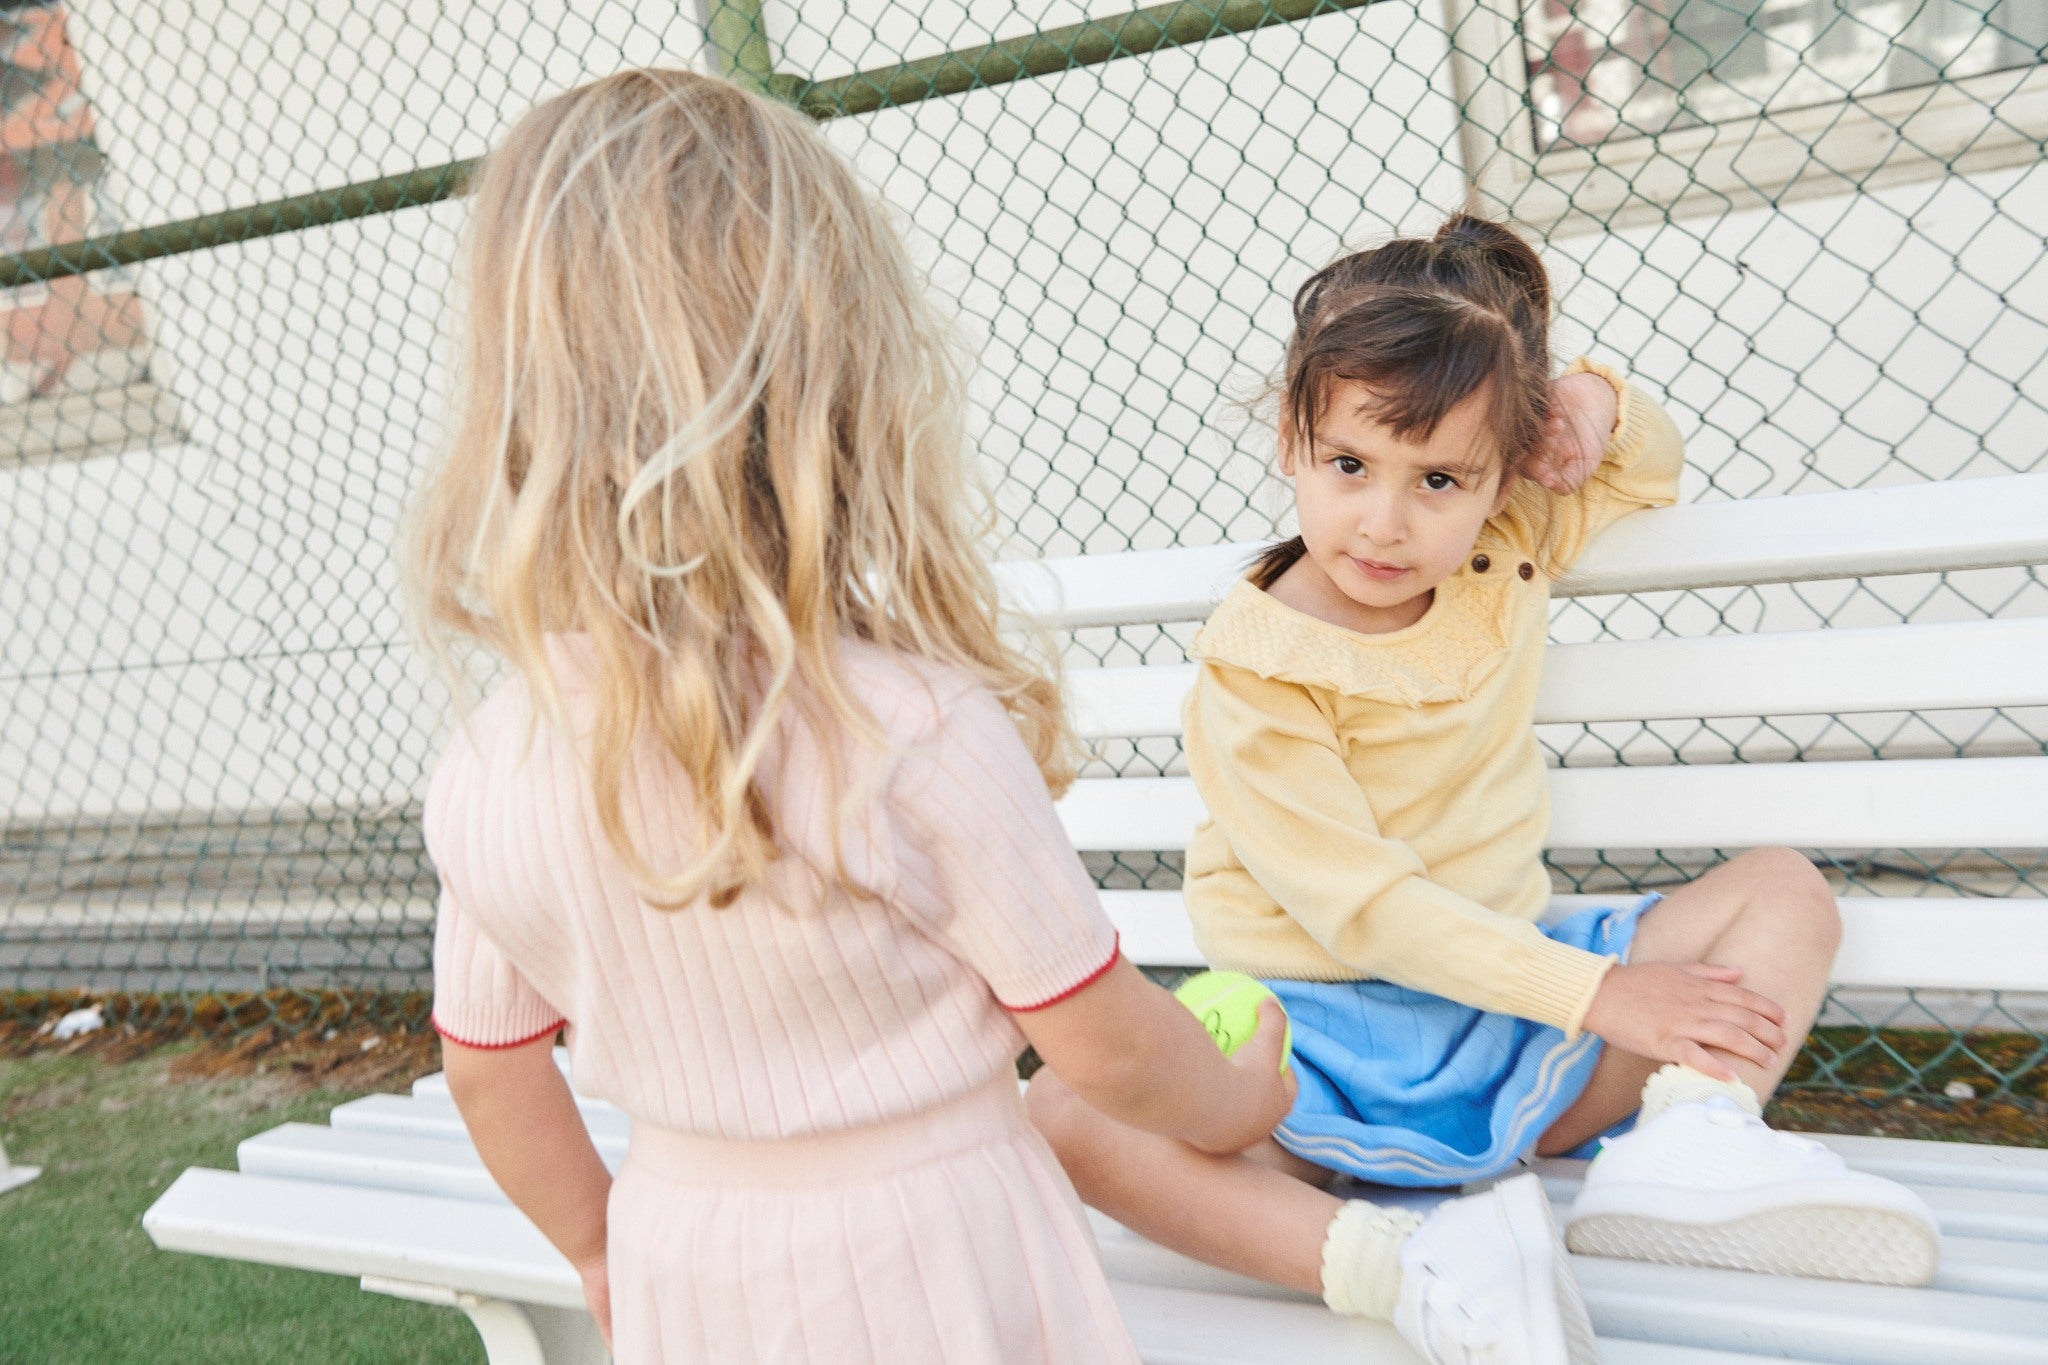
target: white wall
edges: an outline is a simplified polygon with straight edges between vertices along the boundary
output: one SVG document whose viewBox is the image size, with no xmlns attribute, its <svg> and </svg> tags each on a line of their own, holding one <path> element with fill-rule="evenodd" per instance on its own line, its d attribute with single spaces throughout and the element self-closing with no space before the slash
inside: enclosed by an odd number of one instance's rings
<svg viewBox="0 0 2048 1365">
<path fill-rule="evenodd" d="M 401 803 L 416 794 L 441 723 L 442 696 L 405 647 L 390 558 L 399 514 L 435 439 L 450 269 L 462 210 L 449 203 L 152 263 L 134 272 L 150 313 L 156 381 L 179 398 L 188 446 L 0 472 L 9 525 L 0 601 L 8 664 L 0 690 L 0 786 L 14 821 L 93 813 Z M 358 0 L 334 23 L 337 6 L 273 0 L 137 5 L 81 0 L 71 25 L 125 222 L 151 224 L 474 155 L 534 99 L 627 64 L 694 62 L 700 34 L 673 4 L 610 5 L 599 24 L 558 5 L 448 4 L 423 21 L 420 5 Z"/>
<path fill-rule="evenodd" d="M 14 822 L 90 812 L 400 803 L 417 794 L 443 701 L 404 648 L 389 558 L 397 518 L 434 438 L 448 275 L 461 209 L 445 205 L 154 263 L 135 272 L 155 329 L 157 379 L 181 400 L 189 446 L 0 473 L 9 529 L 0 592 L 8 681 L 0 682 L 0 784 Z M 1264 446 L 1218 391 L 1245 388 L 1276 361 L 1292 288 L 1341 246 L 1428 227 L 1462 197 L 1455 108 L 1435 9 L 1383 3 L 1358 13 L 827 126 L 899 208 L 982 360 L 980 437 L 1006 518 L 1024 544 L 1066 553 L 1267 535 L 1281 504 L 1264 483 Z M 2048 315 L 2048 182 L 2039 167 L 1557 242 L 1563 355 L 1590 344 L 1665 392 L 1693 439 L 1692 493 L 1740 496 L 1897 477 L 1950 477 L 2039 464 L 2044 333 L 2018 314 Z M 473 155 L 534 98 L 628 63 L 693 61 L 699 42 L 690 5 L 440 5 L 357 0 L 339 27 L 314 3 L 77 0 L 75 34 L 126 221 L 146 224 Z M 1027 24 L 1008 0 L 907 9 L 778 1 L 767 13 L 786 70 L 832 74 L 1017 32 Z M 2038 584 L 1997 609 L 2046 611 Z M 1652 629 L 1649 613 L 1614 611 L 1611 629 Z M 1079 17 L 1070 4 L 1040 6 L 1049 25 Z M 1949 250 L 1990 288 L 1953 278 Z M 1872 279 L 1901 302 L 1872 302 Z"/>
</svg>

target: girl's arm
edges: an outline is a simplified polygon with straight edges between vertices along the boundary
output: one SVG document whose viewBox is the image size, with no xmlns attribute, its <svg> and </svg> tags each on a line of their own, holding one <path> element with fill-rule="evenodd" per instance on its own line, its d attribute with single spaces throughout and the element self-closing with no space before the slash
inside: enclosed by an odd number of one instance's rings
<svg viewBox="0 0 2048 1365">
<path fill-rule="evenodd" d="M 1281 1071 L 1287 1020 L 1277 1001 L 1262 1002 L 1256 1034 L 1227 1060 L 1194 1014 L 1119 956 L 1106 972 L 1075 993 L 1051 1005 L 1011 1015 L 1046 1065 L 1092 1107 L 1130 1126 L 1175 1138 L 1217 1155 L 1237 1153 L 1269 1136 L 1292 1107 L 1296 1087 L 1291 1071 Z"/>
<path fill-rule="evenodd" d="M 1524 527 L 1519 539 L 1546 546 L 1548 569 L 1559 573 L 1575 562 L 1591 542 L 1622 517 L 1643 508 L 1670 505 L 1677 499 L 1684 462 L 1684 443 L 1669 415 L 1643 392 L 1627 384 L 1615 370 L 1582 358 L 1551 386 L 1552 423 L 1530 478 L 1551 494 L 1535 525 Z M 1529 508 L 1516 509 L 1511 502 L 1506 521 L 1531 514 Z"/>
<path fill-rule="evenodd" d="M 1285 1022 L 1276 1005 L 1263 1016 L 1256 1036 L 1227 1061 L 1196 1017 L 1122 958 L 1099 893 L 1059 821 L 1041 773 L 999 702 L 982 688 L 966 687 L 944 699 L 929 736 L 906 747 L 891 778 L 888 802 L 893 816 L 897 905 L 916 927 L 980 976 L 1048 1066 L 1082 1098 L 1127 1124 L 1178 1139 L 1212 1153 L 1236 1153 L 1266 1137 L 1291 1107 L 1293 1081 L 1280 1071 Z"/>
<path fill-rule="evenodd" d="M 1204 799 L 1247 872 L 1337 964 L 1470 1006 L 1550 1024 L 1574 1036 L 1583 1028 L 1637 1054 L 1727 1072 L 1701 1050 L 1708 1045 L 1753 1058 L 1782 1045 L 1783 1011 L 1718 968 L 1665 964 L 1615 965 L 1610 958 L 1549 939 L 1532 923 L 1500 914 L 1435 882 L 1412 847 L 1381 834 L 1369 803 L 1336 750 L 1327 721 L 1302 689 L 1236 668 L 1205 666 L 1189 707 L 1184 751 Z"/>
<path fill-rule="evenodd" d="M 488 1171 L 507 1196 L 577 1269 L 588 1305 L 609 1345 L 611 1332 L 606 1268 L 607 1202 L 612 1178 L 591 1142 L 569 1086 L 552 1059 L 553 1035 L 505 1048 L 472 1048 L 443 1037 L 443 1061 L 450 1094 Z"/>
<path fill-rule="evenodd" d="M 1503 915 L 1436 882 L 1410 844 L 1382 833 L 1373 808 L 1346 764 L 1330 722 L 1303 687 L 1238 668 L 1205 664 L 1187 706 L 1184 743 L 1188 766 L 1210 814 L 1248 874 L 1320 948 L 1327 960 L 1302 960 L 1300 976 L 1343 976 L 1342 968 L 1495 1013 L 1511 1014 L 1576 1034 L 1611 959 L 1549 938 L 1532 923 Z"/>
</svg>

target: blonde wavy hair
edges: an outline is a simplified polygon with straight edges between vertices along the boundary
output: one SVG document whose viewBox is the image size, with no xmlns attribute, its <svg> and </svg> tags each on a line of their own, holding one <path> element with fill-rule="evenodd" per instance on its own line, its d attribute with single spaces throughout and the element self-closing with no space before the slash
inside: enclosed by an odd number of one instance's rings
<svg viewBox="0 0 2048 1365">
<path fill-rule="evenodd" d="M 897 232 L 842 159 L 799 112 L 728 84 L 679 70 L 615 74 L 544 102 L 521 119 L 486 158 L 471 191 L 463 340 L 447 454 L 416 506 L 404 567 L 412 618 L 426 646 L 460 688 L 453 646 L 467 638 L 509 661 L 559 728 L 563 708 L 544 642 L 552 632 L 587 633 L 596 665 L 585 757 L 601 826 L 645 897 L 664 908 L 729 901 L 766 876 L 778 835 L 758 780 L 775 734 L 792 718 L 855 737 L 872 757 L 882 735 L 849 687 L 839 649 L 848 637 L 962 670 L 1000 697 L 1055 794 L 1073 779 L 1073 749 L 1050 657 L 1004 640 L 964 443 L 962 365 Z M 641 737 L 654 737 L 693 792 L 702 842 L 681 867 L 664 866 L 630 839 L 625 792 Z M 834 778 L 843 806 L 858 802 L 857 782 Z"/>
</svg>

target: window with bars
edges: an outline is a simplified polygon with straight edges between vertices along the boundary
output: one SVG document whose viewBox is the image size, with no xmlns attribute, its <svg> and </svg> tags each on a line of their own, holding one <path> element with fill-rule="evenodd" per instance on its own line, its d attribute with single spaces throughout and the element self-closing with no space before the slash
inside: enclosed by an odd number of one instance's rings
<svg viewBox="0 0 2048 1365">
<path fill-rule="evenodd" d="M 2038 65 L 2048 40 L 2048 5 L 2034 0 L 1648 0 L 1536 0 L 1527 7 L 1524 34 L 1530 73 L 1530 102 L 1538 147 L 1584 146 L 1853 99 Z"/>
<path fill-rule="evenodd" d="M 2026 164 L 2039 159 L 2048 129 L 2048 4 L 2041 0 L 1445 0 L 1455 45 L 1453 70 L 1468 126 L 1466 150 L 1486 206 L 1544 228 L 1593 230 L 1825 194 L 1874 190 L 1913 179 Z"/>
</svg>

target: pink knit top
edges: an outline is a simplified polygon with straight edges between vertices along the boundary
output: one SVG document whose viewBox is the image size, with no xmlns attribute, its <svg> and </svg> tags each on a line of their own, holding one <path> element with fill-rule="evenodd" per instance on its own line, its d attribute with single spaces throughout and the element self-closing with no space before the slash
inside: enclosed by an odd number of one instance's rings
<svg viewBox="0 0 2048 1365">
<path fill-rule="evenodd" d="M 443 884 L 434 953 L 436 1029 L 466 1046 L 508 1046 L 546 1036 L 564 1022 L 578 1091 L 610 1101 L 642 1123 L 722 1138 L 785 1138 L 897 1118 L 967 1094 L 1011 1067 L 1024 1042 L 1007 1011 L 1037 1008 L 1076 990 L 1111 965 L 1117 942 L 1091 881 L 1060 827 L 1035 766 L 999 702 L 964 676 L 852 642 L 843 648 L 851 686 L 887 738 L 886 755 L 870 767 L 871 795 L 842 813 L 817 735 L 791 723 L 776 744 L 762 781 L 786 849 L 769 882 L 724 908 L 654 909 L 638 895 L 599 828 L 585 770 L 568 739 L 539 717 L 522 682 L 502 686 L 458 729 L 433 777 L 424 813 L 426 839 Z M 651 740 L 637 756 L 626 808 L 640 849 L 659 867 L 680 866 L 688 846 L 690 797 Z M 565 636 L 550 647 L 571 725 L 587 712 L 587 646 Z M 832 867 L 835 825 L 840 853 L 861 894 L 822 885 L 804 866 Z"/>
</svg>

